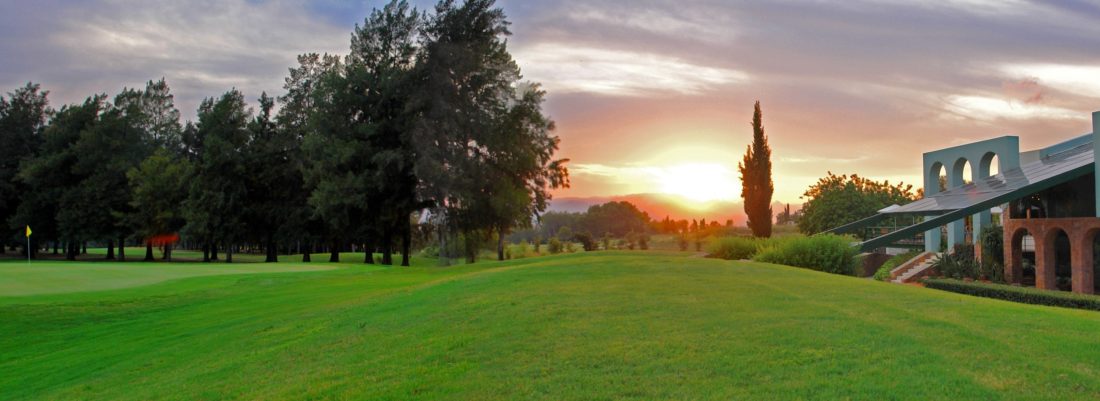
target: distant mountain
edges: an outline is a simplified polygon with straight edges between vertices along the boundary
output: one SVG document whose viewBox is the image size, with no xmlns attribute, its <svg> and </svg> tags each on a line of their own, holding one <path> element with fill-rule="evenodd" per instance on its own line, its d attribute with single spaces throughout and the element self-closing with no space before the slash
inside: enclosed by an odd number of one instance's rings
<svg viewBox="0 0 1100 401">
<path fill-rule="evenodd" d="M 662 220 L 666 215 L 674 220 L 685 219 L 698 219 L 703 218 L 709 221 L 717 221 L 724 224 L 727 219 L 733 219 L 735 225 L 744 226 L 747 220 L 743 207 L 743 203 L 739 201 L 718 201 L 700 202 L 673 195 L 661 194 L 629 194 L 627 195 L 596 197 L 568 197 L 556 198 L 551 201 L 549 207 L 549 211 L 568 212 L 585 212 L 590 206 L 615 201 L 626 201 L 633 204 L 643 211 L 649 214 L 653 220 Z M 782 211 L 785 204 L 780 202 L 773 202 L 773 212 L 778 213 Z M 791 204 L 792 212 L 800 208 L 801 204 Z"/>
<path fill-rule="evenodd" d="M 632 203 L 641 210 L 649 214 L 652 219 L 660 220 L 667 216 L 675 220 L 684 219 L 698 219 L 703 218 L 709 221 L 718 221 L 724 224 L 727 219 L 733 219 L 736 225 L 745 225 L 746 219 L 741 202 L 719 201 L 700 202 L 676 196 L 661 194 L 631 194 L 626 195 L 599 197 L 566 197 L 553 199 L 550 203 L 549 210 L 563 212 L 585 212 L 590 206 L 615 201 L 626 201 Z"/>
</svg>

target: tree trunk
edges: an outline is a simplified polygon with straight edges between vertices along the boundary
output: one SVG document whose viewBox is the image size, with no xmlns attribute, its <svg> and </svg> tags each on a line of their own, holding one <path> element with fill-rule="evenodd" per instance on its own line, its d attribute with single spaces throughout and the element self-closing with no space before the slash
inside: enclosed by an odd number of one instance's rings
<svg viewBox="0 0 1100 401">
<path fill-rule="evenodd" d="M 381 264 L 389 266 L 392 265 L 392 228 L 388 228 L 383 231 L 382 255 L 382 259 Z"/>
<path fill-rule="evenodd" d="M 233 259 L 234 245 L 230 244 L 228 244 L 227 243 L 225 252 L 226 256 L 225 262 L 228 263 L 232 263 Z"/>
<path fill-rule="evenodd" d="M 122 237 L 118 241 L 118 260 L 121 261 L 125 261 L 125 241 Z"/>
<path fill-rule="evenodd" d="M 308 241 L 307 240 L 305 248 L 303 249 L 302 258 L 302 262 L 311 262 L 312 242 Z"/>
<path fill-rule="evenodd" d="M 369 243 L 363 246 L 364 256 L 364 263 L 369 264 L 374 264 L 374 260 L 373 255 L 374 247 Z"/>
<path fill-rule="evenodd" d="M 216 262 L 218 261 L 218 250 L 217 243 L 213 241 L 212 240 L 210 244 L 211 254 L 211 261 Z"/>
<path fill-rule="evenodd" d="M 87 253 L 87 241 L 82 241 L 81 244 L 81 253 L 82 255 L 86 255 Z"/>
<path fill-rule="evenodd" d="M 403 231 L 402 236 L 402 259 L 401 266 L 407 267 L 410 266 L 410 259 L 411 237 L 411 223 L 406 220 L 406 225 Z"/>
<path fill-rule="evenodd" d="M 164 245 L 162 259 L 166 261 L 171 261 L 172 245 L 167 243 Z"/>
<path fill-rule="evenodd" d="M 449 260 L 446 255 L 447 249 L 445 230 L 444 227 L 440 226 L 438 232 L 439 243 L 440 245 L 438 255 L 438 264 L 441 266 L 446 266 L 449 264 Z"/>
<path fill-rule="evenodd" d="M 330 249 L 330 254 L 329 263 L 336 263 L 340 261 L 339 248 L 340 248 L 338 240 L 334 240 Z"/>
<path fill-rule="evenodd" d="M 59 251 L 60 241 L 54 241 L 53 244 L 53 254 L 55 255 L 59 254 Z"/>
<path fill-rule="evenodd" d="M 145 258 L 142 260 L 148 262 L 155 261 L 153 250 L 152 242 L 148 240 L 146 242 L 146 251 Z"/>
<path fill-rule="evenodd" d="M 106 260 L 113 260 L 115 259 L 114 250 L 114 244 L 113 240 L 108 240 L 107 249 Z"/>
<path fill-rule="evenodd" d="M 76 260 L 77 253 L 79 252 L 79 245 L 74 241 L 70 241 L 67 243 L 66 260 L 72 261 Z"/>
<path fill-rule="evenodd" d="M 476 263 L 477 245 L 472 237 L 470 232 L 466 232 L 465 239 L 465 245 L 466 263 L 469 264 Z"/>
<path fill-rule="evenodd" d="M 202 262 L 207 263 L 211 262 L 210 255 L 210 246 L 208 242 L 204 242 L 202 246 L 203 256 Z"/>
<path fill-rule="evenodd" d="M 270 263 L 274 263 L 278 261 L 276 244 L 273 235 L 269 235 L 267 240 L 266 253 L 266 257 L 265 262 Z"/>
<path fill-rule="evenodd" d="M 505 260 L 504 245 L 504 239 L 505 233 L 503 228 L 498 230 L 498 240 L 497 247 L 498 261 L 502 261 Z"/>
</svg>

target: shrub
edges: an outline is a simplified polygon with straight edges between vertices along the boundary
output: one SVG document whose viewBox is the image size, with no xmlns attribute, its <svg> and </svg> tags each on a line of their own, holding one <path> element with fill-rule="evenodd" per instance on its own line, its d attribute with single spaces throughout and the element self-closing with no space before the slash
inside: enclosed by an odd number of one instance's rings
<svg viewBox="0 0 1100 401">
<path fill-rule="evenodd" d="M 1003 272 L 1004 274 L 1004 247 L 1003 228 L 999 226 L 989 226 L 981 228 L 980 239 L 982 246 L 982 259 L 980 265 L 979 276 L 995 282 L 1004 282 Z"/>
<path fill-rule="evenodd" d="M 925 286 L 929 288 L 975 296 L 991 298 L 1023 303 L 1100 311 L 1100 297 L 1092 295 L 1046 290 L 1024 287 L 1017 287 L 1008 285 L 978 282 L 968 282 L 952 279 L 936 279 L 926 278 L 923 282 Z"/>
<path fill-rule="evenodd" d="M 755 261 L 801 267 L 824 272 L 849 275 L 855 275 L 857 250 L 853 247 L 850 238 L 829 234 L 806 237 L 789 237 L 776 241 L 768 241 L 768 245 L 760 250 L 753 259 Z"/>
<path fill-rule="evenodd" d="M 719 237 L 710 239 L 707 245 L 707 257 L 731 260 L 751 259 L 765 242 L 751 237 Z M 686 248 L 686 243 L 683 243 L 681 249 Z"/>
<path fill-rule="evenodd" d="M 427 245 L 419 252 L 419 256 L 425 258 L 435 259 L 439 257 L 439 247 L 436 245 Z"/>
<path fill-rule="evenodd" d="M 569 241 L 564 241 L 563 244 L 563 249 L 565 253 L 572 253 L 575 251 L 574 247 L 573 242 Z"/>
<path fill-rule="evenodd" d="M 520 243 L 511 245 L 507 248 L 511 256 L 509 257 L 512 258 L 519 259 L 527 257 L 529 250 L 529 244 L 525 241 L 521 241 Z"/>
<path fill-rule="evenodd" d="M 890 274 L 892 269 L 887 268 L 884 266 L 877 269 L 872 277 L 874 280 L 881 281 L 888 281 L 890 278 Z"/>
<path fill-rule="evenodd" d="M 640 250 L 648 250 L 649 235 L 642 233 L 638 235 L 638 245 Z"/>
<path fill-rule="evenodd" d="M 893 256 L 884 263 L 876 272 L 873 277 L 875 280 L 886 281 L 890 278 L 890 272 L 902 264 L 916 257 L 922 253 L 921 251 L 910 251 L 905 253 Z"/>
<path fill-rule="evenodd" d="M 946 253 L 940 256 L 932 263 L 932 267 L 936 269 L 940 274 L 947 277 L 959 279 L 968 278 L 972 279 L 977 278 L 980 268 L 978 263 L 975 259 L 975 250 L 973 245 L 963 244 L 957 244 L 950 253 Z"/>
<path fill-rule="evenodd" d="M 574 239 L 580 243 L 585 251 L 593 251 L 597 249 L 597 245 L 594 239 L 591 234 L 586 231 L 582 231 L 574 235 Z"/>
<path fill-rule="evenodd" d="M 563 248 L 562 243 L 558 238 L 554 237 L 549 240 L 548 245 L 548 249 L 551 254 L 557 254 L 561 252 Z"/>
</svg>

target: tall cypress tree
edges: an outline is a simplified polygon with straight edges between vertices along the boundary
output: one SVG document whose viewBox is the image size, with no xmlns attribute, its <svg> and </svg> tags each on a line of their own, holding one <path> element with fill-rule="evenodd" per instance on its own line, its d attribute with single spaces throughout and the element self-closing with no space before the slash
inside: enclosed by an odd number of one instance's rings
<svg viewBox="0 0 1100 401">
<path fill-rule="evenodd" d="M 772 229 L 772 216 L 771 201 L 774 190 L 771 174 L 771 151 L 762 124 L 762 115 L 759 100 L 755 104 L 752 124 L 753 130 L 753 143 L 748 147 L 742 162 L 739 164 L 742 186 L 742 196 L 744 203 L 744 209 L 748 218 L 748 226 L 756 237 L 770 237 Z"/>
</svg>

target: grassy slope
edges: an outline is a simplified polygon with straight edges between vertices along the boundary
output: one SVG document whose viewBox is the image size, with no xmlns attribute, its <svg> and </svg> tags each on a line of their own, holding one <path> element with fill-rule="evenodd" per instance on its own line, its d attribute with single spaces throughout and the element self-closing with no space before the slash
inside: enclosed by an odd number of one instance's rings
<svg viewBox="0 0 1100 401">
<path fill-rule="evenodd" d="M 689 258 L 668 254 L 601 254 L 529 259 L 446 268 L 418 266 L 409 269 L 352 267 L 330 271 L 241 276 L 206 276 L 117 291 L 0 299 L 0 393 L 7 399 L 549 399 L 728 399 L 732 398 L 981 399 L 1094 399 L 1100 396 L 1100 314 L 1009 303 L 769 265 Z"/>
</svg>

